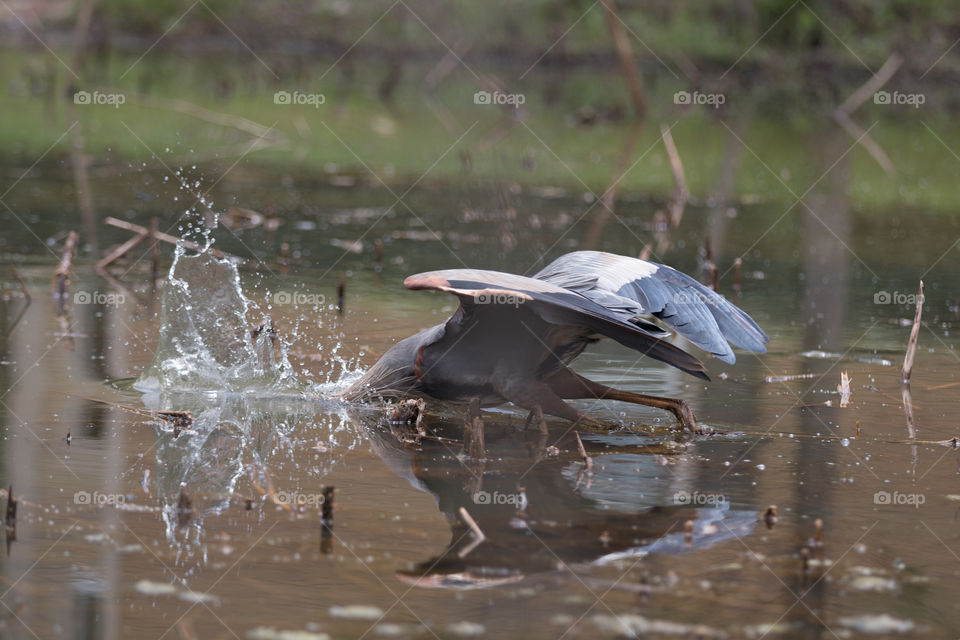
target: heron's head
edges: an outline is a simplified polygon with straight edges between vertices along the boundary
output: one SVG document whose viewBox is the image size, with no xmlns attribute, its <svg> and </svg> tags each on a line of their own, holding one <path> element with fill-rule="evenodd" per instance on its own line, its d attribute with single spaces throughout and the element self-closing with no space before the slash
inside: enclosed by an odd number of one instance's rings
<svg viewBox="0 0 960 640">
<path fill-rule="evenodd" d="M 435 328 L 422 331 L 395 344 L 356 382 L 343 392 L 342 397 L 349 401 L 359 401 L 363 400 L 401 398 L 415 395 L 420 382 L 414 372 L 418 349 L 433 340 L 431 333 Z"/>
</svg>

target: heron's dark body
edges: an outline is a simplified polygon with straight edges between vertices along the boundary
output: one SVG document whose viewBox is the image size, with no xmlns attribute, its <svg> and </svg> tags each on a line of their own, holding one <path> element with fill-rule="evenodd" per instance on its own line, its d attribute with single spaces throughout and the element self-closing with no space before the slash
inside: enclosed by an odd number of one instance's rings
<svg viewBox="0 0 960 640">
<path fill-rule="evenodd" d="M 397 343 L 359 380 L 343 394 L 349 400 L 419 396 L 460 403 L 477 399 L 486 406 L 510 402 L 570 419 L 584 419 L 580 413 L 562 401 L 566 398 L 612 398 L 667 408 L 680 415 L 680 401 L 642 396 L 600 386 L 573 373 L 567 366 L 591 343 L 604 337 L 707 380 L 703 364 L 691 354 L 663 340 L 670 334 L 656 322 L 661 322 L 728 363 L 735 360 L 728 341 L 755 352 L 764 352 L 767 338 L 753 320 L 737 307 L 682 273 L 665 266 L 611 254 L 583 251 L 562 256 L 532 278 L 499 272 L 462 269 L 419 274 L 406 279 L 407 288 L 438 290 L 456 294 L 461 306 L 445 323 L 426 329 Z"/>
<path fill-rule="evenodd" d="M 392 374 L 390 384 L 378 389 L 367 389 L 363 396 L 424 397 L 453 402 L 466 402 L 478 397 L 482 406 L 494 406 L 508 402 L 498 390 L 515 376 L 540 380 L 548 378 L 575 359 L 597 337 L 590 337 L 581 328 L 553 325 L 544 321 L 532 311 L 500 305 L 502 309 L 492 310 L 491 317 L 485 317 L 484 322 L 453 322 L 437 325 L 403 340 L 393 346 L 365 377 L 376 378 L 386 371 L 376 370 L 382 361 L 407 363 Z M 364 391 L 362 378 L 354 387 L 357 392 Z M 521 332 L 511 329 L 515 322 L 521 323 Z M 397 385 L 406 389 L 394 394 Z M 463 339 L 466 333 L 470 334 L 470 340 Z"/>
</svg>

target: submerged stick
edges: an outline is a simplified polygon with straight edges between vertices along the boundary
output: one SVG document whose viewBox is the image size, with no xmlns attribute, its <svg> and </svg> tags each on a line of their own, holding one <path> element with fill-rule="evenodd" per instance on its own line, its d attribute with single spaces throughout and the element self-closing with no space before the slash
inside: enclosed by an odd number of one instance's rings
<svg viewBox="0 0 960 640">
<path fill-rule="evenodd" d="M 374 271 L 379 274 L 382 270 L 383 248 L 383 241 L 379 238 L 375 240 L 374 247 L 375 251 L 374 262 Z"/>
<path fill-rule="evenodd" d="M 476 459 L 482 459 L 486 457 L 485 448 L 485 440 L 484 436 L 485 426 L 480 414 L 479 398 L 473 398 L 469 404 L 466 421 L 464 425 L 464 450 L 467 456 Z"/>
<path fill-rule="evenodd" d="M 776 505 L 769 505 L 763 515 L 763 519 L 766 526 L 768 530 L 772 529 L 778 521 L 778 511 Z"/>
<path fill-rule="evenodd" d="M 181 488 L 176 511 L 177 516 L 178 526 L 183 527 L 188 524 L 193 514 L 192 501 L 186 493 L 183 488 Z"/>
<path fill-rule="evenodd" d="M 290 247 L 289 243 L 285 242 L 281 242 L 279 254 L 277 258 L 277 265 L 282 274 L 286 274 L 291 264 Z"/>
<path fill-rule="evenodd" d="M 331 486 L 325 486 L 322 491 L 321 522 L 321 538 L 320 547 L 321 553 L 328 554 L 332 551 L 333 535 L 332 536 L 333 524 L 334 497 L 335 487 Z"/>
<path fill-rule="evenodd" d="M 16 270 L 14 265 L 10 264 L 9 267 L 11 274 L 14 279 L 18 284 L 28 304 L 32 302 L 32 298 L 30 294 L 28 289 Z"/>
<path fill-rule="evenodd" d="M 916 352 L 924 298 L 923 294 L 924 288 L 923 282 L 921 279 L 916 303 L 916 308 L 914 320 L 909 339 L 904 361 L 902 373 L 901 382 L 909 385 Z"/>
<path fill-rule="evenodd" d="M 16 527 L 17 507 L 18 503 L 15 499 L 12 492 L 12 485 L 10 485 L 7 491 L 7 502 L 4 521 L 4 526 L 6 541 L 6 548 L 7 554 L 9 557 L 11 543 L 16 540 Z"/>
</svg>

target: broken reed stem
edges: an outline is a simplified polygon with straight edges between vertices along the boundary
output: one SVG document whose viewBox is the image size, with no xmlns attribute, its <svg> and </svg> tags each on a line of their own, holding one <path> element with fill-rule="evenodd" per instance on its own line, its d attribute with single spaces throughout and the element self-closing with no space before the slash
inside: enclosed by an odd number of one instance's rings
<svg viewBox="0 0 960 640">
<path fill-rule="evenodd" d="M 902 64 L 903 58 L 897 53 L 893 53 L 876 73 L 852 94 L 838 107 L 837 111 L 847 115 L 851 114 L 871 98 L 895 73 Z"/>
<path fill-rule="evenodd" d="M 641 121 L 645 118 L 647 106 L 643 88 L 642 78 L 639 73 L 628 35 L 623 22 L 617 14 L 614 0 L 601 0 L 604 8 L 607 25 L 618 59 L 622 75 L 629 91 L 633 104 L 636 118 Z"/>
<path fill-rule="evenodd" d="M 459 514 L 463 520 L 472 531 L 474 538 L 469 544 L 458 553 L 458 557 L 463 558 L 465 557 L 484 541 L 487 539 L 474 519 L 470 515 L 462 505 L 459 509 Z"/>
<path fill-rule="evenodd" d="M 893 53 L 882 66 L 879 71 L 847 98 L 834 112 L 834 120 L 865 149 L 884 170 L 890 178 L 896 175 L 896 169 L 889 157 L 880 145 L 869 136 L 868 132 L 854 122 L 850 116 L 855 111 L 865 102 L 869 100 L 895 73 L 903 62 L 903 58 L 898 53 Z"/>
<path fill-rule="evenodd" d="M 594 462 L 592 458 L 587 453 L 578 432 L 574 431 L 580 455 L 584 463 L 586 472 L 591 473 L 593 472 Z"/>
<path fill-rule="evenodd" d="M 461 506 L 459 509 L 459 513 L 461 517 L 471 530 L 478 541 L 482 541 L 486 539 L 486 537 L 474 519 L 470 515 L 465 508 Z"/>
<path fill-rule="evenodd" d="M 669 208 L 669 222 L 672 229 L 677 228 L 681 221 L 689 195 L 689 191 L 686 184 L 683 166 L 669 127 L 665 124 L 661 124 L 661 132 L 665 148 L 668 155 L 675 184 L 674 195 Z"/>
<path fill-rule="evenodd" d="M 58 311 L 62 310 L 63 301 L 67 295 L 67 291 L 70 281 L 70 272 L 72 268 L 72 261 L 76 252 L 78 241 L 78 235 L 75 231 L 71 230 L 66 239 L 60 262 L 54 273 L 53 292 L 54 296 L 58 301 Z"/>
<path fill-rule="evenodd" d="M 151 269 L 151 284 L 155 287 L 159 279 L 159 263 L 160 255 L 158 242 L 159 226 L 157 217 L 152 217 L 151 221 L 150 234 Z"/>
<path fill-rule="evenodd" d="M 96 263 L 96 269 L 103 269 L 127 253 L 150 236 L 150 230 L 144 228 L 143 231 L 139 232 L 133 237 L 115 248 L 105 257 Z"/>
<path fill-rule="evenodd" d="M 337 298 L 338 314 L 343 315 L 345 307 L 345 274 L 341 272 L 337 290 Z"/>
<path fill-rule="evenodd" d="M 108 225 L 135 233 L 140 234 L 150 234 L 150 230 L 146 227 L 111 217 L 107 217 L 104 221 Z M 242 263 L 243 259 L 226 253 L 214 248 L 208 249 L 216 258 L 222 259 L 226 258 L 236 263 Z M 181 239 L 163 232 L 159 232 L 154 235 L 154 239 L 170 244 L 176 245 Z M 203 251 L 203 247 L 194 242 L 184 239 L 182 240 L 184 248 L 194 251 Z"/>
<path fill-rule="evenodd" d="M 922 279 L 919 286 L 919 290 L 916 302 L 916 308 L 914 320 L 909 339 L 904 361 L 901 380 L 902 384 L 909 384 L 910 380 L 916 352 L 923 305 L 923 294 L 924 288 Z"/>
</svg>

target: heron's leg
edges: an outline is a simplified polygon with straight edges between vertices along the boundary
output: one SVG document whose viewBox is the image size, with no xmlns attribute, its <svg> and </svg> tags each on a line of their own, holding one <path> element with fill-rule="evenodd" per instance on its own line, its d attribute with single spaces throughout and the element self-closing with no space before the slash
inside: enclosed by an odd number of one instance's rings
<svg viewBox="0 0 960 640">
<path fill-rule="evenodd" d="M 616 389 L 594 382 L 579 375 L 566 367 L 543 382 L 559 397 L 568 399 L 585 398 L 608 399 L 621 401 L 658 408 L 672 412 L 683 427 L 695 433 L 698 429 L 696 418 L 685 400 L 647 395 Z"/>
<path fill-rule="evenodd" d="M 537 404 L 530 412 L 525 420 L 524 431 L 525 431 L 529 428 L 531 424 L 536 424 L 540 433 L 544 435 L 548 433 L 547 427 L 541 407 Z"/>
<path fill-rule="evenodd" d="M 542 382 L 533 382 L 521 385 L 498 385 L 497 392 L 507 400 L 520 407 L 532 412 L 538 409 L 543 413 L 559 417 L 574 422 L 582 422 L 596 426 L 602 426 L 599 422 L 584 414 L 568 404 L 560 397 L 546 384 Z"/>
</svg>

